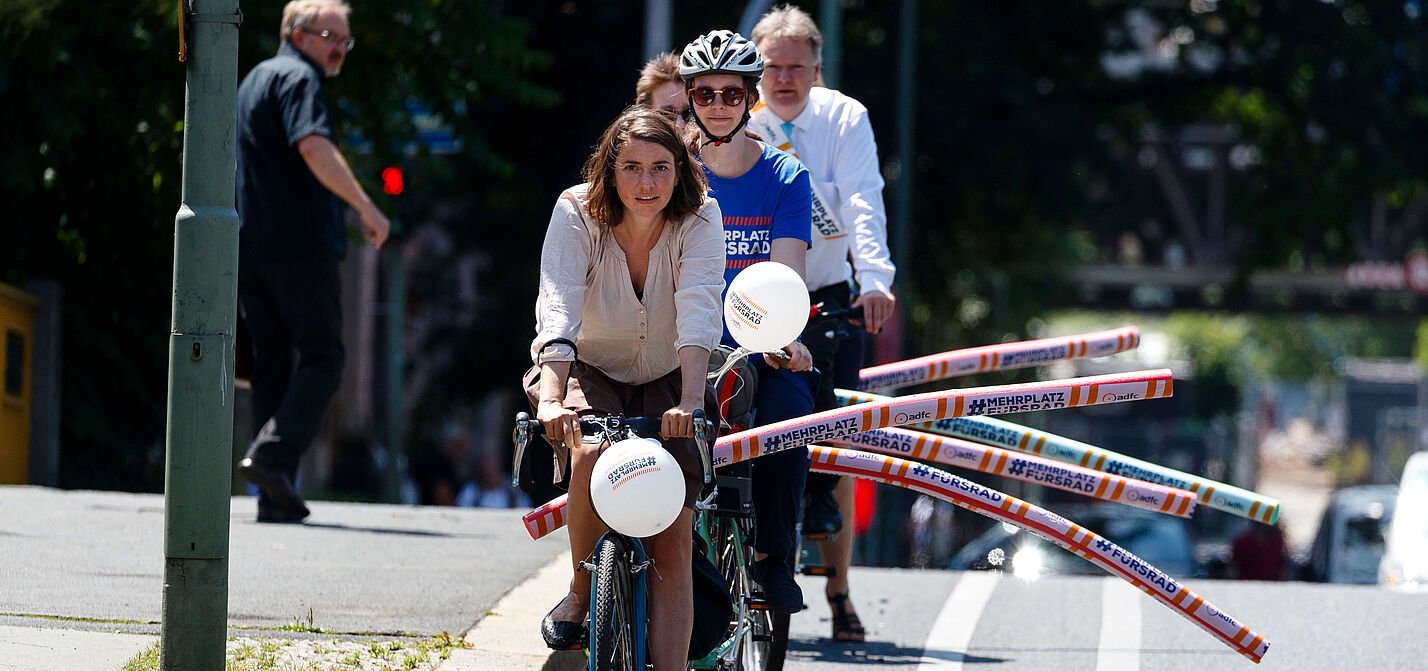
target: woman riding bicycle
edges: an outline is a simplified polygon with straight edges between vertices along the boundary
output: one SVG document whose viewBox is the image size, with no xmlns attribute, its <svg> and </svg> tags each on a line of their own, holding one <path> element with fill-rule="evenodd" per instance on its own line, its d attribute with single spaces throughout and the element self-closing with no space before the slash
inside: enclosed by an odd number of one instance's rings
<svg viewBox="0 0 1428 671">
<path fill-rule="evenodd" d="M 566 190 L 557 201 L 543 245 L 536 312 L 537 334 L 530 349 L 535 366 L 524 377 L 526 393 L 555 450 L 557 484 L 568 488 L 567 523 L 574 567 L 589 556 L 606 528 L 592 509 L 588 483 L 601 446 L 581 444 L 579 415 L 661 416 L 665 446 L 679 461 L 686 483 L 685 507 L 673 525 L 645 542 L 656 568 L 650 587 L 649 643 L 655 670 L 684 669 L 692 625 L 692 508 L 703 482 L 701 461 L 692 440 L 693 412 L 704 405 L 709 352 L 720 338 L 720 298 L 724 260 L 720 209 L 706 194 L 706 179 L 667 116 L 649 108 L 632 107 L 624 111 L 608 128 L 582 171 L 587 183 Z M 552 649 L 571 649 L 584 645 L 591 584 L 576 572 L 567 595 L 542 621 L 542 635 Z"/>
<path fill-rule="evenodd" d="M 796 158 L 766 145 L 741 132 L 756 101 L 764 63 L 754 45 L 736 33 L 717 29 L 685 46 L 678 66 L 701 138 L 696 141 L 712 195 L 718 201 L 723 218 L 726 262 L 724 276 L 728 282 L 748 265 L 770 260 L 785 264 L 803 276 L 811 226 L 811 193 L 808 172 Z M 790 613 L 803 608 L 802 594 L 792 574 L 799 507 L 810 461 L 805 450 L 789 450 L 757 458 L 750 464 L 756 529 L 752 571 L 773 610 Z M 755 425 L 768 424 L 811 413 L 817 380 L 807 348 L 796 341 L 785 348 L 790 357 L 784 364 L 767 355 L 754 362 L 758 385 L 754 395 Z M 722 342 L 732 347 L 735 343 L 726 328 Z"/>
</svg>

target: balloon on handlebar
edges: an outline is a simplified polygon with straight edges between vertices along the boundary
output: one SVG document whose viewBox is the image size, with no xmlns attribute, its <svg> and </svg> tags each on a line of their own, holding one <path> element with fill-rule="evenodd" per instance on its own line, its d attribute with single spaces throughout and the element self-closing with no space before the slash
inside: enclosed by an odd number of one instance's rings
<svg viewBox="0 0 1428 671">
<path fill-rule="evenodd" d="M 654 536 L 670 526 L 680 514 L 685 496 L 685 482 L 679 464 L 657 439 L 645 438 L 631 438 L 611 444 L 596 461 L 592 474 L 590 489 L 591 500 L 597 514 L 609 527 L 624 535 L 639 538 Z"/>
<path fill-rule="evenodd" d="M 792 268 L 778 262 L 764 261 L 748 266 L 731 281 L 725 296 L 723 310 L 725 323 L 736 342 L 745 349 L 754 352 L 773 352 L 793 342 L 802 332 L 807 322 L 810 305 L 809 296 L 804 281 Z"/>
</svg>

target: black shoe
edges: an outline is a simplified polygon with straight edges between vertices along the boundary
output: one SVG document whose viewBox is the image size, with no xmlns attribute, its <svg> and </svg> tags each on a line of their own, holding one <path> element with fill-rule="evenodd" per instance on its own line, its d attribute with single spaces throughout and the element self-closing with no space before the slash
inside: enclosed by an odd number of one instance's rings
<svg viewBox="0 0 1428 671">
<path fill-rule="evenodd" d="M 750 575 L 762 588 L 765 600 L 773 611 L 792 613 L 802 610 L 804 605 L 801 589 L 794 578 L 792 570 L 785 561 L 773 557 L 769 557 L 750 564 Z"/>
<path fill-rule="evenodd" d="M 301 496 L 297 493 L 287 475 L 280 471 L 256 462 L 251 457 L 246 457 L 239 462 L 238 472 L 247 480 L 262 489 L 276 509 L 299 519 L 307 517 L 310 513 Z"/>
<path fill-rule="evenodd" d="M 543 618 L 541 625 L 541 632 L 545 642 L 550 649 L 557 650 L 576 650 L 586 647 L 588 640 L 588 630 L 585 622 L 573 622 L 553 620 L 551 616 L 555 608 Z"/>
<path fill-rule="evenodd" d="M 295 515 L 273 505 L 260 501 L 257 514 L 257 522 L 262 523 L 277 523 L 290 524 L 301 523 L 308 515 Z"/>
<path fill-rule="evenodd" d="M 804 503 L 802 532 L 805 536 L 824 537 L 834 537 L 842 530 L 843 520 L 834 492 L 830 490 L 808 491 Z"/>
</svg>

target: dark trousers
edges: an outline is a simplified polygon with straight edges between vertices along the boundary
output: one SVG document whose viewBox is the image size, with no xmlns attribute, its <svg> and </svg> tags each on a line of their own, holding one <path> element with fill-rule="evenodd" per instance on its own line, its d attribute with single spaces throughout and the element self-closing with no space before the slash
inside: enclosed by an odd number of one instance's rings
<svg viewBox="0 0 1428 671">
<path fill-rule="evenodd" d="M 758 551 L 783 560 L 792 565 L 804 485 L 811 461 L 805 448 L 799 447 L 751 459 L 752 495 L 755 512 L 755 535 L 754 548 Z M 754 426 L 761 426 L 810 414 L 818 376 L 814 371 L 796 372 L 772 368 L 755 355 L 753 364 L 757 371 L 758 387 L 756 392 Z"/>
<path fill-rule="evenodd" d="M 240 310 L 252 340 L 254 360 L 251 379 L 254 427 L 260 427 L 246 455 L 264 466 L 285 471 L 295 483 L 299 460 L 313 438 L 340 381 L 345 356 L 342 343 L 338 260 L 328 257 L 314 257 L 294 264 L 252 267 L 240 265 L 238 288 Z"/>
<path fill-rule="evenodd" d="M 859 326 L 852 326 L 852 334 L 845 338 L 831 338 L 827 336 L 827 329 L 811 323 L 801 340 L 813 356 L 815 367 L 822 373 L 814 401 L 814 411 L 818 412 L 839 407 L 835 392 L 835 388 L 856 389 L 864 361 L 865 331 Z M 813 304 L 824 303 L 825 310 L 842 309 L 851 303 L 851 289 L 847 283 L 838 283 L 811 292 L 810 299 Z M 841 476 L 822 473 L 809 473 L 805 489 L 810 492 L 831 492 Z"/>
</svg>

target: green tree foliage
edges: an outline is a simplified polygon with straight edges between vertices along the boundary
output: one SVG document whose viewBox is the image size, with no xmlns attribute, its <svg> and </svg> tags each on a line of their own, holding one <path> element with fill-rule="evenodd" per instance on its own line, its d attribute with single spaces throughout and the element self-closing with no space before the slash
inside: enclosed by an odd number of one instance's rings
<svg viewBox="0 0 1428 671">
<path fill-rule="evenodd" d="M 71 0 L 0 0 L 0 164 L 0 183 L 8 200 L 7 224 L 0 227 L 0 278 L 23 287 L 34 277 L 55 277 L 65 284 L 62 485 L 120 489 L 156 489 L 160 483 L 174 215 L 179 207 L 185 66 L 177 61 L 177 4 L 169 0 L 142 0 L 103 6 Z M 554 94 L 531 83 L 526 74 L 544 65 L 543 56 L 525 46 L 526 25 L 502 17 L 489 2 L 400 1 L 356 4 L 351 24 L 360 46 L 329 92 L 345 139 L 358 130 L 371 145 L 371 166 L 355 161 L 369 191 L 377 193 L 375 166 L 403 160 L 417 170 L 438 164 L 423 152 L 403 159 L 403 145 L 415 135 L 408 103 L 428 105 L 464 142 L 472 180 L 478 175 L 509 174 L 513 165 L 489 147 L 483 111 L 550 104 Z M 238 77 L 276 51 L 281 2 L 244 3 Z"/>
<path fill-rule="evenodd" d="M 911 354 L 1040 335 L 1038 317 L 1050 306 L 1077 302 L 1066 272 L 1077 263 L 1109 261 L 1116 236 L 1150 218 L 1166 220 L 1164 198 L 1136 162 L 1141 133 L 1149 123 L 1173 132 L 1200 122 L 1230 126 L 1253 152 L 1230 184 L 1231 260 L 1245 268 L 1331 266 L 1361 257 L 1389 258 L 1422 229 L 1372 234 L 1375 200 L 1396 214 L 1424 198 L 1425 64 L 1421 0 L 1391 3 L 1207 0 L 1173 3 L 1074 2 L 980 3 L 922 0 L 918 3 L 915 152 L 895 157 L 897 3 L 841 0 L 844 11 L 842 88 L 868 105 L 890 189 L 909 174 L 915 186 L 909 263 L 899 271 L 898 290 L 908 316 Z M 0 0 L 0 176 L 12 224 L 0 226 L 0 279 L 23 286 L 33 277 L 56 277 L 65 283 L 64 477 L 67 485 L 154 489 L 161 451 L 173 217 L 178 205 L 184 70 L 178 62 L 175 2 L 146 0 L 95 7 L 73 0 Z M 643 50 L 641 3 L 589 0 L 516 3 L 395 0 L 356 4 L 352 22 L 358 45 L 343 74 L 329 83 L 345 145 L 372 193 L 380 166 L 401 163 L 409 176 L 406 196 L 381 203 L 398 220 L 442 223 L 457 250 L 481 250 L 476 317 L 438 333 L 458 353 L 415 407 L 433 415 L 513 383 L 525 366 L 540 244 L 556 194 L 571 184 L 602 128 L 630 101 Z M 244 3 L 238 77 L 277 49 L 280 2 Z M 712 28 L 735 27 L 741 6 L 676 3 L 672 48 Z M 432 157 L 416 142 L 412 105 L 426 107 L 465 143 L 461 155 Z M 1266 340 L 1303 343 L 1321 355 L 1346 350 L 1296 322 Z M 1108 76 L 1106 60 L 1128 52 L 1160 56 L 1133 76 Z M 819 2 L 797 2 L 818 17 Z"/>
<path fill-rule="evenodd" d="M 178 61 L 174 3 L 157 1 L 125 3 L 107 8 L 101 22 L 90 4 L 55 0 L 40 3 L 6 2 L 0 10 L 0 116 L 6 131 L 0 134 L 0 182 L 7 197 L 8 223 L 0 229 L 0 268 L 5 280 L 23 287 L 30 277 L 54 277 L 64 284 L 62 479 L 64 485 L 129 489 L 154 487 L 162 440 L 172 223 L 178 205 L 184 72 Z"/>
<path fill-rule="evenodd" d="M 1093 3 L 971 3 L 931 0 L 918 3 L 914 155 L 895 157 L 897 83 L 888 66 L 897 62 L 897 3 L 846 3 L 843 89 L 869 106 L 889 184 L 885 196 L 890 202 L 899 175 L 910 175 L 915 189 L 908 268 L 899 268 L 898 286 L 909 315 L 909 340 L 914 352 L 926 352 L 1026 337 L 1028 323 L 1050 303 L 1069 300 L 1065 271 L 1094 252 L 1078 229 L 1094 212 L 1090 194 L 1107 158 L 1096 124 L 1108 113 L 1106 79 L 1097 64 L 1102 44 L 1097 37 L 1122 10 Z"/>
<path fill-rule="evenodd" d="M 1190 2 L 1147 5 L 1145 11 L 1162 23 L 1177 55 L 1177 67 L 1142 78 L 1133 88 L 1143 120 L 1167 122 L 1208 121 L 1232 125 L 1260 154 L 1258 162 L 1234 188 L 1236 219 L 1245 232 L 1240 261 L 1246 267 L 1335 267 L 1363 258 L 1397 260 L 1423 232 L 1421 221 L 1409 220 L 1412 229 L 1377 235 L 1371 228 L 1375 199 L 1394 213 L 1428 194 L 1424 177 L 1428 158 L 1417 148 L 1428 129 L 1428 33 L 1420 0 L 1397 2 L 1254 0 L 1194 0 Z"/>
</svg>

